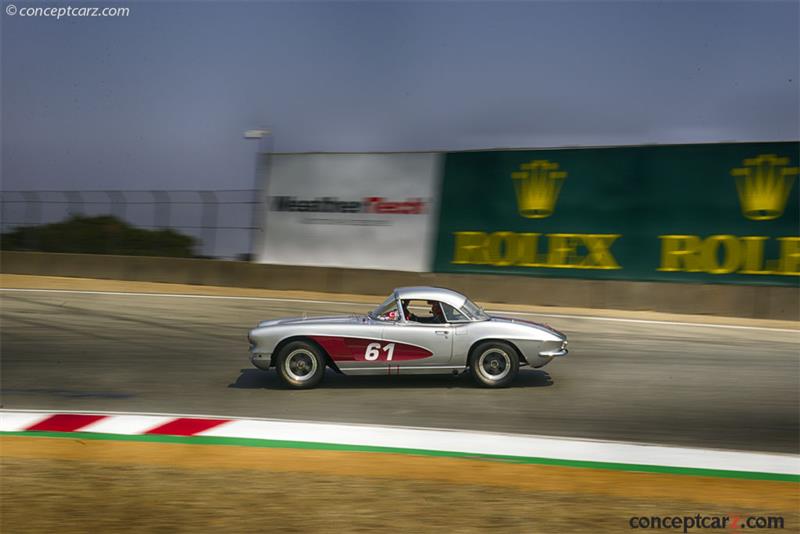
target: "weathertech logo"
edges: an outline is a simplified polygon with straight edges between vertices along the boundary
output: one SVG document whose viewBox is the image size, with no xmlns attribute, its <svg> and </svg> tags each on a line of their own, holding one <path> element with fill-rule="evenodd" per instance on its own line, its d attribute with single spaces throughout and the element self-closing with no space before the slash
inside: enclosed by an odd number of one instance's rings
<svg viewBox="0 0 800 534">
<path fill-rule="evenodd" d="M 276 196 L 271 198 L 271 210 L 282 212 L 329 213 L 341 213 L 352 214 L 357 213 L 415 215 L 426 213 L 428 202 L 421 198 L 410 198 L 403 201 L 390 201 L 383 197 L 365 197 L 360 200 L 342 200 L 337 197 L 321 197 L 310 199 L 302 199 L 292 196 Z"/>
</svg>

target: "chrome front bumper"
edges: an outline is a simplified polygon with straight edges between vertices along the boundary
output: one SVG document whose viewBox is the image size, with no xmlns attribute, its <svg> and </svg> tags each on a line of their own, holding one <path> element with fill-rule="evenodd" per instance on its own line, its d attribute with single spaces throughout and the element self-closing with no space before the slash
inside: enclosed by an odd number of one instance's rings
<svg viewBox="0 0 800 534">
<path fill-rule="evenodd" d="M 563 356 L 568 354 L 567 346 L 568 342 L 564 340 L 559 348 L 552 350 L 540 352 L 537 354 L 541 357 L 548 358 Z"/>
<path fill-rule="evenodd" d="M 250 358 L 251 363 L 256 367 L 263 370 L 269 370 L 271 363 L 271 354 L 251 353 Z"/>
<path fill-rule="evenodd" d="M 553 351 L 540 352 L 539 355 L 541 357 L 546 357 L 548 358 L 564 356 L 568 354 L 568 350 L 565 348 L 559 350 Z"/>
<path fill-rule="evenodd" d="M 534 368 L 539 368 L 544 366 L 557 357 L 565 356 L 568 354 L 567 345 L 567 341 L 565 340 L 558 346 L 549 350 L 538 352 L 537 357 L 535 358 L 528 358 L 529 365 Z"/>
</svg>

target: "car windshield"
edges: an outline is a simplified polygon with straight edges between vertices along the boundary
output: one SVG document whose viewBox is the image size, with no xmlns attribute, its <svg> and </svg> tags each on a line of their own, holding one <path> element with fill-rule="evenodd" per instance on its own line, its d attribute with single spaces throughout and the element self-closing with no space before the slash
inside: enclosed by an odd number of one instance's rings
<svg viewBox="0 0 800 534">
<path fill-rule="evenodd" d="M 462 308 L 472 320 L 481 321 L 490 319 L 490 317 L 478 306 L 470 300 L 466 299 Z"/>
<path fill-rule="evenodd" d="M 368 313 L 368 316 L 373 319 L 378 319 L 387 315 L 390 311 L 396 307 L 396 300 L 394 295 L 390 295 L 383 303 L 373 310 Z"/>
</svg>

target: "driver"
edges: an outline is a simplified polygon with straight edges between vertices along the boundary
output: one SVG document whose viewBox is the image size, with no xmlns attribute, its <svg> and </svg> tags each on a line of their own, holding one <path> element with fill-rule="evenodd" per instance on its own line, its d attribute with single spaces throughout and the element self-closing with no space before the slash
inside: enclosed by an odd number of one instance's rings
<svg viewBox="0 0 800 534">
<path fill-rule="evenodd" d="M 432 324 L 441 324 L 446 322 L 442 306 L 438 301 L 433 301 L 429 300 L 427 303 L 430 307 L 430 316 L 426 317 L 418 317 L 414 316 L 416 319 L 412 319 L 418 322 Z"/>
<path fill-rule="evenodd" d="M 430 311 L 432 316 L 432 323 L 444 323 L 446 322 L 444 313 L 443 308 L 440 302 L 436 301 L 426 301 L 431 307 Z"/>
<path fill-rule="evenodd" d="M 406 299 L 401 300 L 401 304 L 403 311 L 404 316 L 407 321 L 411 321 L 420 322 L 420 318 L 409 311 L 409 301 L 410 300 Z"/>
</svg>

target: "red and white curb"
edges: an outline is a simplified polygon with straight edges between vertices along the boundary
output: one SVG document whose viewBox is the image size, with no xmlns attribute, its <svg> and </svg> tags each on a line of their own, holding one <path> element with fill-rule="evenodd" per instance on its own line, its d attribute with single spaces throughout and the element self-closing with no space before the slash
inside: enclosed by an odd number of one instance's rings
<svg viewBox="0 0 800 534">
<path fill-rule="evenodd" d="M 664 467 L 779 474 L 800 476 L 800 455 L 665 446 L 661 445 L 470 431 L 277 420 L 204 417 L 185 417 L 173 415 L 70 412 L 14 411 L 0 410 L 0 432 L 82 432 L 127 435 L 205 436 L 374 447 L 544 459 L 600 463 L 646 465 Z"/>
</svg>

